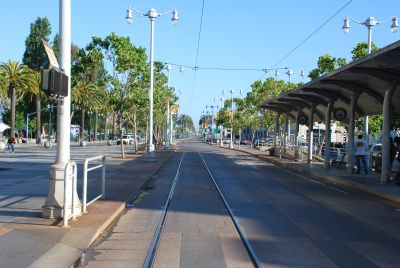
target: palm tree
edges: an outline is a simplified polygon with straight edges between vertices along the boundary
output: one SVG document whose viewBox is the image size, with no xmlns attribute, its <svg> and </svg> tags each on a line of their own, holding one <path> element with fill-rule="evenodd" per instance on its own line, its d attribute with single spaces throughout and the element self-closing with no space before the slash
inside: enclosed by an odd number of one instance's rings
<svg viewBox="0 0 400 268">
<path fill-rule="evenodd" d="M 92 109 L 96 107 L 101 101 L 101 97 L 98 93 L 99 90 L 97 84 L 83 80 L 81 80 L 73 87 L 71 96 L 72 102 L 76 104 L 80 107 L 81 111 L 81 126 L 80 138 L 83 139 L 83 133 L 85 122 L 85 113 L 86 109 Z"/>
<path fill-rule="evenodd" d="M 15 111 L 17 99 L 17 93 L 19 93 L 34 83 L 34 79 L 31 70 L 25 65 L 21 64 L 17 61 L 10 61 L 10 60 L 6 63 L 0 63 L 0 73 L 2 74 L 2 78 L 3 82 L 0 83 L 0 92 L 7 91 L 11 96 L 11 136 L 15 137 Z"/>
<path fill-rule="evenodd" d="M 41 100 L 43 95 L 44 95 L 42 91 L 41 90 L 41 72 L 32 70 L 33 81 L 34 82 L 27 87 L 26 87 L 22 94 L 27 94 L 31 96 L 31 99 L 34 95 L 36 99 L 36 131 L 37 143 L 39 143 L 39 139 L 41 134 Z"/>
</svg>

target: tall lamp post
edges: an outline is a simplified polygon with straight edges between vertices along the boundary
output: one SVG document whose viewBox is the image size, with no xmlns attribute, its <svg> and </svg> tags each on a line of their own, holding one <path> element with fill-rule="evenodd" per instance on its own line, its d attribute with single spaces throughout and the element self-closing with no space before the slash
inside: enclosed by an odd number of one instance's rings
<svg viewBox="0 0 400 268">
<path fill-rule="evenodd" d="M 233 98 L 234 90 L 232 89 L 228 92 L 230 92 L 231 98 L 231 129 L 230 142 L 230 146 L 229 148 L 233 149 Z"/>
<path fill-rule="evenodd" d="M 155 147 L 153 143 L 153 95 L 154 73 L 154 23 L 156 18 L 164 15 L 172 13 L 172 22 L 175 26 L 179 21 L 177 9 L 174 9 L 166 13 L 158 13 L 154 8 L 150 9 L 147 13 L 143 13 L 137 10 L 132 8 L 129 6 L 127 10 L 127 14 L 126 19 L 128 23 L 133 23 L 133 16 L 132 11 L 134 11 L 141 16 L 145 16 L 149 18 L 151 27 L 150 28 L 150 77 L 149 100 L 149 129 L 147 145 L 148 158 L 155 158 Z"/>
<path fill-rule="evenodd" d="M 367 53 L 369 54 L 371 53 L 372 37 L 372 28 L 377 25 L 385 22 L 386 21 L 381 22 L 379 21 L 374 17 L 369 17 L 364 21 L 359 21 L 348 16 L 344 19 L 344 23 L 342 27 L 342 28 L 345 34 L 349 33 L 350 29 L 350 21 L 352 21 L 358 24 L 366 26 L 368 30 L 368 40 Z M 391 31 L 392 33 L 396 33 L 399 27 L 398 22 L 398 18 L 395 16 L 392 17 Z M 367 141 L 369 141 L 369 135 L 368 116 L 365 116 L 364 125 L 364 136 Z"/>
<path fill-rule="evenodd" d="M 291 83 L 291 76 L 294 74 L 292 70 L 291 71 L 290 67 L 286 73 L 288 76 L 288 82 Z"/>
<path fill-rule="evenodd" d="M 57 117 L 57 147 L 55 163 L 50 167 L 48 195 L 45 203 L 42 208 L 42 216 L 46 218 L 62 218 L 66 212 L 67 204 L 64 204 L 64 177 L 65 167 L 70 159 L 70 103 L 71 89 L 70 85 L 71 63 L 71 0 L 60 0 L 59 19 L 59 26 L 60 42 L 59 53 L 60 67 L 68 77 L 68 92 L 67 96 L 63 97 L 58 100 Z M 76 192 L 71 185 L 65 191 L 70 196 L 74 194 L 74 200 L 79 200 Z M 80 206 L 80 202 L 76 202 L 72 205 L 79 211 Z"/>
<path fill-rule="evenodd" d="M 221 124 L 220 135 L 220 147 L 223 147 L 223 124 Z M 221 116 L 221 111 L 224 106 L 224 99 L 222 96 L 220 99 L 221 103 L 221 107 L 220 114 Z M 222 95 L 224 95 L 224 91 L 221 92 L 223 92 Z"/>
</svg>

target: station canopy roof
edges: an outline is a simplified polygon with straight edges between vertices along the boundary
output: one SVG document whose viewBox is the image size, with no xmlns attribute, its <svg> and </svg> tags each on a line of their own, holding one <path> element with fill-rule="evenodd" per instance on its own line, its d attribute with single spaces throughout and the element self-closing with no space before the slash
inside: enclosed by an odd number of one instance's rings
<svg viewBox="0 0 400 268">
<path fill-rule="evenodd" d="M 334 102 L 334 110 L 338 108 L 342 108 L 346 110 L 348 114 L 350 102 L 354 93 L 360 93 L 355 109 L 356 117 L 367 115 L 382 114 L 383 104 L 384 97 L 387 89 L 393 87 L 400 85 L 400 40 L 383 48 L 378 51 L 338 69 L 299 87 L 292 91 L 280 95 L 263 103 L 262 108 L 270 109 L 280 113 L 285 113 L 294 118 L 298 109 L 301 109 L 302 113 L 307 116 L 313 104 L 316 105 L 314 117 L 314 121 L 323 121 L 325 117 L 326 109 L 331 98 Z M 396 88 L 391 101 L 391 108 L 392 112 L 400 112 L 400 88 Z"/>
</svg>

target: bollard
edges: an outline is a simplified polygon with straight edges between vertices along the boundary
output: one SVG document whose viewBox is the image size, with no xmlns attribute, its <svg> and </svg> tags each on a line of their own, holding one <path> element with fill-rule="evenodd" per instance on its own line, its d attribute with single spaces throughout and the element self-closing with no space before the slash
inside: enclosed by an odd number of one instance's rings
<svg viewBox="0 0 400 268">
<path fill-rule="evenodd" d="M 47 141 L 44 143 L 44 147 L 47 149 L 50 149 L 52 146 L 52 142 L 51 141 Z"/>
</svg>

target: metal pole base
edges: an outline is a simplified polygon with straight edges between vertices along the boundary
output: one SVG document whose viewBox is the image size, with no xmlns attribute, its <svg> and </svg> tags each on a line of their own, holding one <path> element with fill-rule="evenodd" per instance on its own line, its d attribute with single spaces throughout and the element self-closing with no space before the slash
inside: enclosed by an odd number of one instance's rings
<svg viewBox="0 0 400 268">
<path fill-rule="evenodd" d="M 143 160 L 149 162 L 156 161 L 157 159 L 156 160 L 156 155 L 155 148 L 153 144 L 147 144 L 147 153 L 145 157 L 144 156 Z"/>
<path fill-rule="evenodd" d="M 168 142 L 165 142 L 165 149 L 167 150 L 171 148 L 171 144 L 168 140 Z"/>
<path fill-rule="evenodd" d="M 65 165 L 61 164 L 53 164 L 50 169 L 48 196 L 42 208 L 42 217 L 47 218 L 63 218 L 64 212 L 64 179 Z M 76 211 L 81 211 L 81 204 L 78 197 L 76 190 L 74 190 L 75 200 L 77 200 L 76 205 Z M 69 188 L 72 189 L 72 186 Z M 72 193 L 70 193 L 72 197 Z"/>
</svg>

